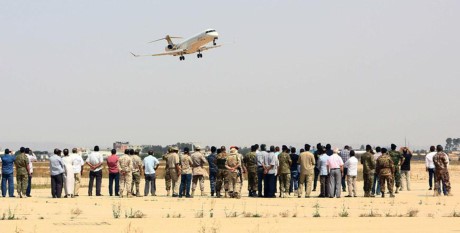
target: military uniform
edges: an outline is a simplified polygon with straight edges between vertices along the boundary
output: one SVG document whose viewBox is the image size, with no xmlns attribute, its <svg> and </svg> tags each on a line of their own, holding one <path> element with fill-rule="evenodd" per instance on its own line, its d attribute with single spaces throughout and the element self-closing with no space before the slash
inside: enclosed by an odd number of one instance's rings
<svg viewBox="0 0 460 233">
<path fill-rule="evenodd" d="M 379 176 L 379 181 L 381 188 L 382 197 L 384 197 L 385 191 L 385 182 L 387 183 L 391 198 L 392 197 L 394 197 L 393 192 L 395 166 L 393 161 L 390 156 L 386 153 L 384 154 L 383 154 L 377 159 L 376 170 Z"/>
<path fill-rule="evenodd" d="M 177 197 L 178 196 L 179 182 L 179 175 L 176 169 L 176 164 L 179 164 L 180 166 L 180 162 L 179 155 L 176 153 L 174 152 L 169 154 L 167 160 L 167 164 L 171 180 L 172 185 L 173 197 Z"/>
<path fill-rule="evenodd" d="M 245 166 L 246 166 L 248 177 L 248 185 L 249 197 L 253 197 L 257 196 L 257 186 L 258 182 L 257 173 L 257 157 L 256 152 L 249 152 L 244 156 L 243 161 Z"/>
<path fill-rule="evenodd" d="M 141 172 L 140 169 L 143 163 L 142 162 L 141 158 L 137 155 L 135 154 L 136 155 L 132 155 L 133 169 L 132 175 L 131 192 L 132 193 L 134 194 L 134 187 L 136 190 L 136 196 L 139 197 L 141 196 L 139 190 L 141 176 Z"/>
<path fill-rule="evenodd" d="M 226 162 L 225 164 L 227 168 L 231 168 L 235 170 L 232 170 L 229 169 L 227 174 L 228 186 L 228 190 L 230 197 L 240 198 L 240 194 L 239 192 L 240 188 L 240 184 L 241 184 L 238 177 L 238 169 L 241 165 L 241 161 L 239 158 L 238 153 L 231 149 L 231 153 L 227 156 Z"/>
<path fill-rule="evenodd" d="M 132 197 L 131 189 L 132 181 L 133 162 L 131 157 L 129 155 L 125 154 L 124 155 L 120 157 L 117 163 L 118 168 L 120 172 L 120 183 L 119 194 L 120 198 L 122 198 L 126 189 L 127 192 L 127 197 Z"/>
<path fill-rule="evenodd" d="M 215 196 L 214 195 L 216 192 L 216 181 L 218 169 L 216 164 L 216 160 L 217 156 L 215 153 L 208 155 L 207 159 L 209 167 L 209 178 L 210 184 L 211 196 Z"/>
<path fill-rule="evenodd" d="M 190 192 L 190 188 L 192 177 L 192 167 L 193 163 L 189 154 L 183 154 L 181 157 L 181 179 L 179 191 L 179 197 L 185 196 L 187 197 L 191 197 Z"/>
<path fill-rule="evenodd" d="M 391 150 L 390 152 L 389 150 L 389 155 L 394 163 L 395 172 L 394 175 L 394 181 L 396 188 L 395 193 L 398 193 L 398 190 L 401 186 L 401 180 L 400 165 L 404 159 L 404 158 L 401 152 L 395 150 Z"/>
<path fill-rule="evenodd" d="M 169 151 L 168 153 L 163 155 L 162 158 L 162 160 L 166 162 L 165 169 L 165 185 L 167 193 L 167 197 L 168 196 L 170 195 L 171 183 L 171 176 L 170 174 L 168 165 L 167 160 L 170 153 Z"/>
<path fill-rule="evenodd" d="M 363 172 L 364 192 L 364 197 L 374 197 L 371 193 L 374 175 L 375 163 L 373 156 L 370 152 L 365 152 L 361 157 L 361 163 L 363 166 Z"/>
<path fill-rule="evenodd" d="M 17 187 L 17 191 L 20 197 L 25 196 L 26 194 L 28 183 L 28 172 L 27 168 L 29 165 L 29 160 L 26 154 L 24 153 L 20 153 L 16 158 L 14 164 L 15 162 L 16 169 Z"/>
<path fill-rule="evenodd" d="M 279 188 L 280 192 L 280 197 L 285 197 L 287 194 L 289 190 L 291 179 L 291 174 L 290 167 L 292 163 L 292 161 L 289 154 L 284 152 L 282 152 L 282 153 L 278 155 L 279 166 L 278 171 L 280 186 Z"/>
<path fill-rule="evenodd" d="M 228 189 L 228 183 L 227 174 L 228 172 L 226 167 L 225 166 L 227 158 L 227 154 L 226 152 L 222 152 L 217 155 L 216 162 L 216 164 L 218 169 L 216 185 L 216 195 L 217 197 L 221 197 L 221 193 L 222 185 L 224 186 L 225 193 L 227 193 Z"/>
<path fill-rule="evenodd" d="M 434 195 L 436 196 L 440 194 L 440 184 L 442 180 L 443 184 L 443 185 L 445 189 L 446 195 L 453 195 L 449 192 L 451 192 L 451 187 L 449 173 L 447 168 L 448 162 L 449 164 L 447 154 L 446 155 L 443 151 L 437 153 L 437 154 L 433 156 L 433 162 L 435 166 L 435 184 Z"/>
<path fill-rule="evenodd" d="M 204 156 L 200 151 L 196 151 L 191 155 L 192 165 L 192 172 L 193 176 L 192 179 L 192 196 L 194 196 L 194 192 L 195 192 L 198 181 L 200 182 L 200 187 L 201 195 L 204 196 L 204 176 L 206 172 L 203 166 L 206 162 L 206 160 Z"/>
</svg>

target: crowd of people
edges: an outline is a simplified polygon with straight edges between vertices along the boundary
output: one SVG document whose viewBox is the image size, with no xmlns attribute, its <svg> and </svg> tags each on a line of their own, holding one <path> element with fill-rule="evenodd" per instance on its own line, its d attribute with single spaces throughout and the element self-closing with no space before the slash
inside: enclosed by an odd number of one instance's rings
<svg viewBox="0 0 460 233">
<path fill-rule="evenodd" d="M 363 171 L 364 197 L 385 196 L 387 187 L 390 198 L 402 190 L 410 191 L 410 168 L 412 153 L 408 147 L 401 147 L 398 151 L 396 145 L 392 144 L 390 150 L 386 148 L 366 146 L 366 151 L 358 159 L 355 151 L 348 146 L 341 150 L 333 149 L 330 144 L 324 146 L 318 143 L 314 151 L 308 143 L 297 153 L 296 148 L 284 146 L 280 148 L 273 146 L 268 147 L 264 144 L 251 146 L 251 151 L 245 155 L 239 154 L 239 148 L 235 146 L 230 147 L 228 153 L 225 146 L 218 148 L 213 146 L 209 155 L 205 156 L 200 146 L 196 145 L 192 153 L 186 146 L 180 154 L 177 146 L 168 147 L 168 151 L 162 158 L 165 162 L 165 180 L 167 196 L 193 198 L 199 181 L 200 189 L 200 196 L 206 196 L 204 178 L 209 175 L 210 185 L 210 195 L 214 197 L 241 198 L 243 183 L 243 174 L 247 173 L 248 197 L 258 197 L 275 198 L 278 191 L 278 197 L 284 198 L 292 194 L 300 198 L 305 194 L 305 198 L 311 197 L 311 192 L 316 190 L 319 179 L 319 197 L 340 198 L 343 192 L 349 191 L 347 197 L 358 197 L 356 182 L 360 163 Z M 70 154 L 69 149 L 55 149 L 49 160 L 51 183 L 51 197 L 56 198 L 73 198 L 79 196 L 80 186 L 85 164 L 89 169 L 88 196 L 92 196 L 94 186 L 96 196 L 101 196 L 102 173 L 104 159 L 97 145 L 84 161 L 75 147 Z M 156 196 L 156 171 L 161 163 L 153 155 L 153 151 L 149 151 L 145 158 L 141 159 L 138 152 L 127 148 L 122 156 L 118 156 L 116 150 L 112 150 L 105 162 L 109 173 L 109 195 L 123 197 L 140 197 L 140 181 L 143 176 L 145 183 L 143 196 Z M 31 197 L 31 185 L 33 173 L 33 162 L 38 160 L 29 148 L 22 147 L 15 157 L 8 148 L 1 158 L 2 168 L 2 196 L 14 197 L 13 164 L 16 168 L 17 193 L 20 198 Z M 448 166 L 449 158 L 441 146 L 430 146 L 430 153 L 426 155 L 425 163 L 429 178 L 429 190 L 434 190 L 434 196 L 443 194 L 451 197 Z"/>
</svg>

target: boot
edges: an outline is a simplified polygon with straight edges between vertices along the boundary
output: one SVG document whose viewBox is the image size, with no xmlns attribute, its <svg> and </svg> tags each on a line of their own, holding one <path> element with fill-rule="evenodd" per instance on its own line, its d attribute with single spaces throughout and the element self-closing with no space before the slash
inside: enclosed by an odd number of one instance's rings
<svg viewBox="0 0 460 233">
<path fill-rule="evenodd" d="M 385 193 L 383 192 L 381 192 L 382 196 L 381 194 L 382 198 L 385 198 Z"/>
<path fill-rule="evenodd" d="M 140 193 L 138 192 L 137 191 L 136 197 L 141 197 Z"/>
<path fill-rule="evenodd" d="M 400 187 L 396 187 L 395 195 L 396 194 L 400 193 L 397 191 L 401 188 Z M 391 197 L 391 194 L 390 195 Z"/>
<path fill-rule="evenodd" d="M 130 191 L 127 195 L 128 198 L 132 198 L 133 196 L 131 192 Z"/>
<path fill-rule="evenodd" d="M 288 196 L 288 192 L 285 192 L 284 195 L 284 197 L 287 197 Z"/>
<path fill-rule="evenodd" d="M 216 196 L 217 198 L 221 198 L 222 195 L 221 194 L 219 190 L 217 193 L 216 191 Z"/>
<path fill-rule="evenodd" d="M 375 197 L 375 195 L 371 193 L 369 193 L 369 197 Z M 356 195 L 355 194 L 355 196 L 356 196 Z"/>
<path fill-rule="evenodd" d="M 201 191 L 201 196 L 206 196 L 205 192 L 203 191 Z"/>
<path fill-rule="evenodd" d="M 191 196 L 193 199 L 194 196 L 195 190 L 192 190 Z"/>
<path fill-rule="evenodd" d="M 167 190 L 167 196 L 170 196 L 170 190 Z"/>
<path fill-rule="evenodd" d="M 228 196 L 228 191 L 225 191 L 224 199 L 225 198 L 229 197 Z"/>
<path fill-rule="evenodd" d="M 396 196 L 392 193 L 390 193 L 390 197 L 393 198 Z"/>
<path fill-rule="evenodd" d="M 214 195 L 214 192 L 211 192 L 211 197 L 215 196 Z"/>
<path fill-rule="evenodd" d="M 370 196 L 369 192 L 365 192 L 364 197 L 370 197 Z"/>
</svg>

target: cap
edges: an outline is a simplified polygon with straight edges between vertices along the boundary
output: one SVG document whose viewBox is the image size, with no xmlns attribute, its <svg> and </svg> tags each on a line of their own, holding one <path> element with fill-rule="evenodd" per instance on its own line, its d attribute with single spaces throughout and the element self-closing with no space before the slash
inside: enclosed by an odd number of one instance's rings
<svg viewBox="0 0 460 233">
<path fill-rule="evenodd" d="M 234 149 L 238 150 L 240 149 L 236 146 L 231 146 L 230 149 Z"/>
<path fill-rule="evenodd" d="M 179 148 L 176 146 L 174 146 L 170 149 L 173 151 L 179 151 Z"/>
<path fill-rule="evenodd" d="M 194 146 L 195 150 L 201 150 L 201 147 L 198 145 L 196 145 Z"/>
<path fill-rule="evenodd" d="M 5 155 L 10 153 L 10 150 L 9 149 L 5 149 L 5 154 L 4 152 Z"/>
<path fill-rule="evenodd" d="M 236 153 L 237 151 L 238 150 L 234 147 L 233 146 L 230 150 L 231 153 Z"/>
</svg>

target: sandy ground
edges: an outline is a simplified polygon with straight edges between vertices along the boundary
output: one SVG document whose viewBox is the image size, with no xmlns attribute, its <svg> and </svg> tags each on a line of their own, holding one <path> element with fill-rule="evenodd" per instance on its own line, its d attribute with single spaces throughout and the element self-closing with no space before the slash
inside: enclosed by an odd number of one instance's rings
<svg viewBox="0 0 460 233">
<path fill-rule="evenodd" d="M 0 220 L 0 232 L 140 232 L 294 232 L 435 232 L 460 232 L 460 224 L 457 218 L 451 217 L 454 212 L 460 215 L 460 197 L 456 191 L 460 185 L 459 165 L 451 165 L 452 197 L 433 197 L 432 192 L 428 190 L 427 175 L 422 164 L 414 164 L 412 175 L 412 191 L 401 191 L 395 198 L 353 198 L 327 199 L 313 198 L 308 199 L 295 197 L 270 199 L 244 197 L 240 199 L 219 199 L 208 197 L 196 197 L 192 199 L 184 199 L 165 197 L 164 179 L 157 180 L 158 196 L 141 197 L 129 199 L 122 199 L 108 196 L 107 186 L 108 180 L 103 179 L 103 197 L 87 197 L 87 187 L 82 188 L 80 197 L 70 199 L 51 199 L 49 189 L 36 189 L 32 191 L 33 197 L 25 199 L 13 198 L 0 198 L 0 213 L 7 218 L 10 210 L 18 220 Z M 125 215 L 139 211 L 145 215 L 141 218 L 125 218 Z M 49 183 L 49 178 L 35 178 L 34 183 Z M 120 208 L 120 219 L 113 218 L 114 209 Z M 361 197 L 363 182 L 358 182 L 358 193 Z M 377 217 L 362 217 L 372 212 Z M 209 191 L 209 183 L 206 181 L 206 191 Z M 312 217 L 317 211 L 321 217 Z M 347 212 L 349 217 L 340 217 Z M 247 190 L 246 181 L 243 190 Z M 248 191 L 242 191 L 246 197 Z M 143 183 L 140 188 L 143 192 Z M 86 178 L 83 183 L 87 184 Z M 409 217 L 410 213 L 415 216 Z M 317 196 L 318 192 L 312 194 Z"/>
</svg>

